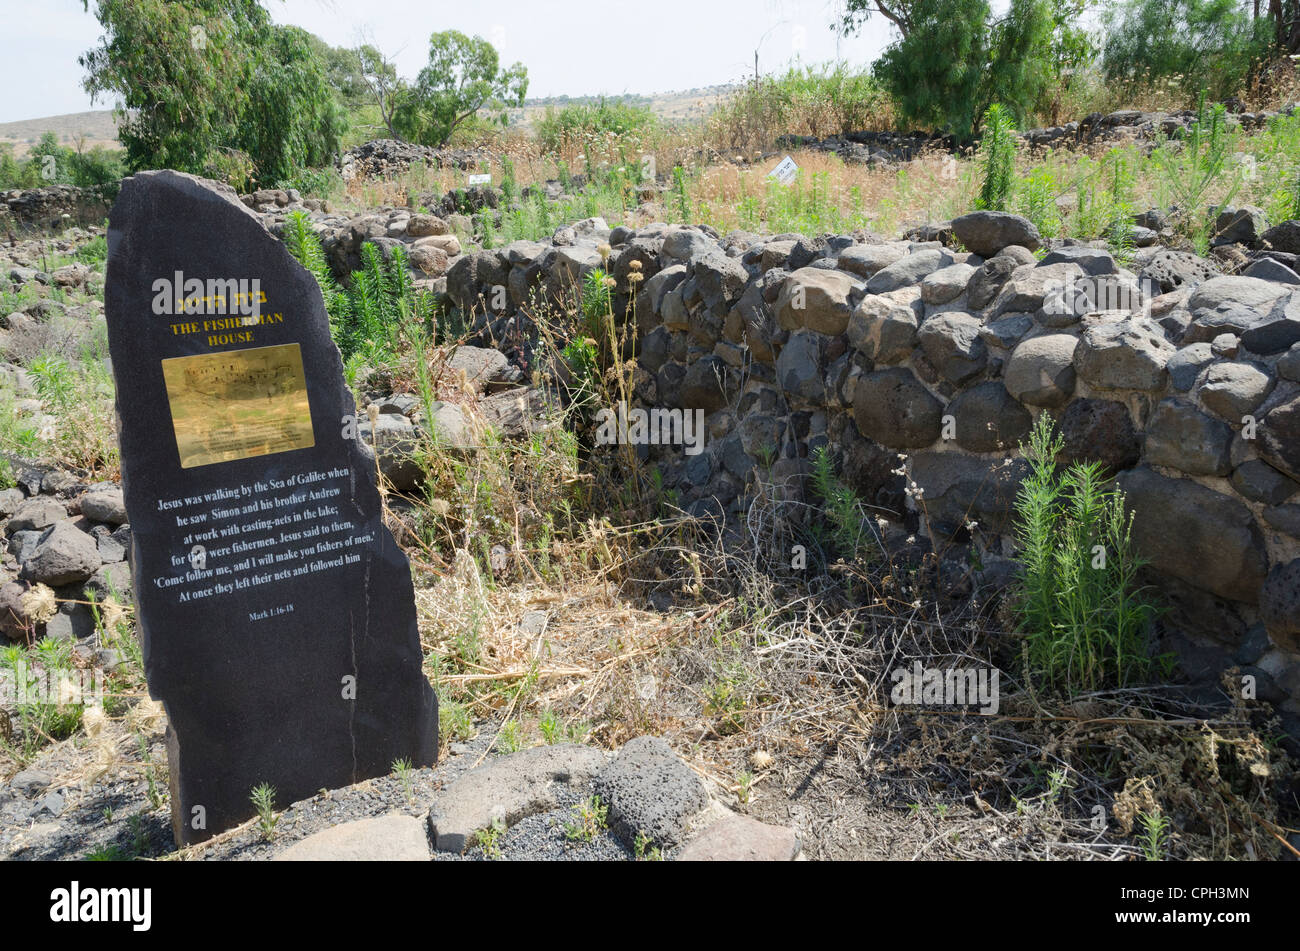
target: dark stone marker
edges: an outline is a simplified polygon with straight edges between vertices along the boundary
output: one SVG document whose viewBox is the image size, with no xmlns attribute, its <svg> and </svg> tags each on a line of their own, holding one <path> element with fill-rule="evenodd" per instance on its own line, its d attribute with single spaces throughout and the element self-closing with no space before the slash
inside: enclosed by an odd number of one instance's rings
<svg viewBox="0 0 1300 951">
<path fill-rule="evenodd" d="M 253 816 L 250 791 L 261 782 L 275 786 L 277 807 L 388 772 L 397 758 L 431 766 L 437 754 L 437 702 L 423 675 L 409 564 L 383 523 L 373 458 L 356 436 L 355 404 L 345 385 L 321 296 L 313 279 L 226 187 L 171 171 L 150 171 L 127 178 L 109 219 L 106 312 L 115 377 L 125 500 L 132 530 L 134 587 L 150 693 L 167 708 L 173 828 L 178 844 L 197 842 Z"/>
</svg>

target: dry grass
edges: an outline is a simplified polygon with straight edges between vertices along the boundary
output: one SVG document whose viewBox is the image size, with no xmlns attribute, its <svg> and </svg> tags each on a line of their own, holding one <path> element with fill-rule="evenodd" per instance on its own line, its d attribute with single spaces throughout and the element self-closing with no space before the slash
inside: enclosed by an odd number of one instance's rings
<svg viewBox="0 0 1300 951">
<path fill-rule="evenodd" d="M 1293 774 L 1287 757 L 1261 739 L 1277 728 L 1266 707 L 1240 701 L 1213 714 L 1189 705 L 1174 689 L 1155 687 L 1099 692 L 1069 699 L 1040 693 L 1018 663 L 1018 653 L 992 602 L 944 595 L 932 559 L 908 545 L 795 581 L 770 554 L 807 535 L 804 517 L 764 490 L 742 536 L 721 542 L 710 526 L 683 517 L 620 529 L 600 522 L 562 555 L 571 560 L 562 585 L 535 580 L 493 586 L 466 552 L 457 552 L 452 570 L 417 595 L 424 640 L 440 695 L 526 746 L 546 742 L 547 718 L 559 718 L 566 736 L 613 748 L 640 734 L 663 735 L 722 796 L 775 820 L 789 821 L 790 808 L 799 808 L 816 857 L 990 858 L 1139 858 L 1151 851 L 1142 838 L 1146 816 L 1168 816 L 1172 833 L 1159 847 L 1169 858 L 1276 858 L 1288 849 L 1277 800 Z M 889 700 L 889 672 L 917 660 L 929 667 L 1001 667 L 1002 707 L 995 716 L 893 706 Z M 652 591 L 675 602 L 666 613 L 640 607 Z M 467 636 L 475 643 L 472 660 L 464 655 Z"/>
</svg>

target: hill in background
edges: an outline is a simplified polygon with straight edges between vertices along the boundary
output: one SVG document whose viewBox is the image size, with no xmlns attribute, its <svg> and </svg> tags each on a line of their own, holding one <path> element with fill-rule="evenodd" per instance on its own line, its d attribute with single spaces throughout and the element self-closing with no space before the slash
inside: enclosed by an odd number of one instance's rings
<svg viewBox="0 0 1300 951">
<path fill-rule="evenodd" d="M 563 96 L 528 99 L 523 108 L 509 110 L 511 122 L 528 128 L 550 108 L 562 108 L 568 105 L 594 105 L 603 99 L 607 102 L 647 107 L 661 119 L 691 122 L 704 118 L 722 98 L 734 91 L 735 85 L 718 85 L 687 90 L 640 95 L 636 94 L 573 97 Z M 22 158 L 36 144 L 44 133 L 51 131 L 57 135 L 60 145 L 76 149 L 80 140 L 82 148 L 89 149 L 95 146 L 118 147 L 113 111 L 106 109 L 0 123 L 0 145 L 7 143 L 13 145 L 15 157 Z"/>
<path fill-rule="evenodd" d="M 4 123 L 0 123 L 0 144 L 7 143 L 13 145 L 15 156 L 21 158 L 36 144 L 45 132 L 52 131 L 58 136 L 59 145 L 76 149 L 80 138 L 83 148 L 87 149 L 96 146 L 117 147 L 117 132 L 112 110 L 105 109 Z"/>
</svg>

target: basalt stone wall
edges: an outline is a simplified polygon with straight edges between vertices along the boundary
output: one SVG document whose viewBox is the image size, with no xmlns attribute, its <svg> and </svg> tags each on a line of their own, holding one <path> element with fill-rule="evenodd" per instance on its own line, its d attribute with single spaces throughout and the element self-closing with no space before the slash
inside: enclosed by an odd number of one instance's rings
<svg viewBox="0 0 1300 951">
<path fill-rule="evenodd" d="M 0 192 L 0 232 L 8 231 L 55 230 L 74 225 L 79 226 L 100 225 L 107 216 L 112 200 L 113 189 L 105 187 L 81 188 L 69 185 L 54 185 L 41 188 Z"/>
<path fill-rule="evenodd" d="M 1187 133 L 1198 116 L 1194 110 L 1160 111 L 1119 110 L 1108 114 L 1094 113 L 1060 125 L 1017 132 L 1017 137 L 1031 149 L 1085 148 L 1135 142 L 1151 147 L 1162 137 L 1176 137 Z M 834 152 L 848 163 L 883 165 L 911 160 L 927 151 L 937 150 L 954 151 L 959 145 L 951 136 L 932 135 L 919 132 L 851 131 L 822 138 L 793 135 L 783 136 L 775 143 L 779 149 L 800 149 Z M 1246 112 L 1240 102 L 1229 100 L 1224 103 L 1228 110 L 1225 120 L 1228 127 L 1250 131 L 1264 128 L 1274 117 L 1292 115 L 1300 104 L 1294 104 L 1278 111 Z"/>
<path fill-rule="evenodd" d="M 860 236 L 759 236 L 661 224 L 609 230 L 596 218 L 556 236 L 561 243 L 516 242 L 502 249 L 459 254 L 446 274 L 446 291 L 457 307 L 478 312 L 482 343 L 528 338 L 529 296 L 572 289 L 592 268 L 603 267 L 615 280 L 615 313 L 632 303 L 636 329 L 636 398 L 642 406 L 704 410 L 707 435 L 703 452 L 692 455 L 675 446 L 642 447 L 694 513 L 742 513 L 753 498 L 756 475 L 794 495 L 803 492 L 816 447 L 827 446 L 843 478 L 883 514 L 933 536 L 964 541 L 972 531 L 1006 555 L 1013 500 L 1027 467 L 1016 448 L 1041 413 L 1050 413 L 1066 440 L 1062 461 L 1098 460 L 1115 476 L 1135 516 L 1133 536 L 1171 610 L 1165 626 L 1186 635 L 1177 646 L 1187 666 L 1208 679 L 1233 664 L 1256 677 L 1260 696 L 1300 714 L 1300 283 L 1282 230 L 1243 274 L 1226 275 L 1202 257 L 1152 247 L 1121 263 L 1105 247 L 1042 241 L 1029 221 L 983 211 L 952 221 L 953 248 L 935 242 L 869 241 Z"/>
</svg>

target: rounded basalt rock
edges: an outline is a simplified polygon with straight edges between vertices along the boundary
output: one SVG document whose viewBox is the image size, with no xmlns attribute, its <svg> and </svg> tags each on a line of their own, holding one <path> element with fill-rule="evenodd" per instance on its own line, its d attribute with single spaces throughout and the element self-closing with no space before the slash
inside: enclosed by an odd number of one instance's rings
<svg viewBox="0 0 1300 951">
<path fill-rule="evenodd" d="M 1050 334 L 1023 340 L 1012 353 L 1005 369 L 1005 384 L 1009 392 L 1020 401 L 1034 406 L 1057 407 L 1066 402 L 1075 391 L 1076 373 L 1073 360 L 1079 338 L 1066 334 Z"/>
<path fill-rule="evenodd" d="M 1271 639 L 1280 646 L 1289 651 L 1300 651 L 1300 558 L 1275 566 L 1271 569 L 1260 590 L 1260 617 L 1266 628 Z"/>
<path fill-rule="evenodd" d="M 1073 400 L 1064 410 L 1057 425 L 1065 444 L 1059 461 L 1066 463 L 1096 462 L 1102 464 L 1109 474 L 1136 466 L 1141 454 L 1141 443 L 1130 414 L 1124 404 L 1116 401 L 1086 398 Z"/>
<path fill-rule="evenodd" d="M 883 446 L 899 449 L 927 446 L 940 437 L 942 426 L 943 404 L 906 368 L 891 368 L 868 374 L 858 381 L 854 390 L 854 418 L 860 433 Z"/>
<path fill-rule="evenodd" d="M 947 413 L 954 418 L 956 441 L 963 449 L 973 452 L 1005 451 L 1016 446 L 1031 429 L 1032 416 L 1006 389 L 1001 381 L 986 381 L 961 393 L 948 405 Z"/>
</svg>

